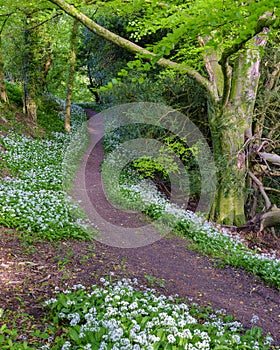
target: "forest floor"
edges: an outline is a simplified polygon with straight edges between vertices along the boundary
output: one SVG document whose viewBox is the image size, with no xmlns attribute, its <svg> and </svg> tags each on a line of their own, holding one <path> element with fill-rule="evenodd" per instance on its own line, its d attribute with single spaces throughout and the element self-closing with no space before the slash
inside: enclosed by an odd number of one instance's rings
<svg viewBox="0 0 280 350">
<path fill-rule="evenodd" d="M 279 291 L 275 288 L 269 286 L 252 274 L 248 273 L 243 270 L 225 266 L 219 260 L 204 256 L 190 249 L 188 240 L 171 234 L 151 244 L 135 248 L 120 248 L 103 244 L 96 240 L 83 242 L 71 240 L 58 242 L 28 242 L 20 237 L 16 231 L 0 226 L 0 308 L 12 310 L 21 316 L 24 312 L 33 315 L 39 324 L 45 312 L 42 307 L 42 302 L 54 296 L 55 286 L 65 289 L 69 286 L 80 283 L 88 286 L 98 283 L 101 277 L 109 276 L 111 271 L 118 277 L 138 278 L 139 283 L 153 288 L 166 295 L 172 295 L 176 294 L 185 299 L 216 309 L 225 309 L 227 314 L 231 314 L 247 328 L 252 328 L 252 318 L 256 325 L 264 329 L 264 333 L 270 333 L 275 341 L 276 345 L 280 345 L 280 305 Z M 121 217 L 115 208 L 111 208 L 104 195 L 100 180 L 100 163 L 103 158 L 101 143 L 95 150 L 96 161 L 92 162 L 90 170 L 95 179 L 94 195 L 99 207 L 99 212 L 103 210 L 103 216 L 116 225 L 120 225 L 127 221 L 143 220 L 134 216 Z M 257 237 L 253 232 L 241 232 L 249 246 L 258 246 L 262 252 L 274 252 L 280 257 L 279 241 L 275 241 L 267 237 Z M 19 315 L 18 323 L 23 322 Z"/>
</svg>

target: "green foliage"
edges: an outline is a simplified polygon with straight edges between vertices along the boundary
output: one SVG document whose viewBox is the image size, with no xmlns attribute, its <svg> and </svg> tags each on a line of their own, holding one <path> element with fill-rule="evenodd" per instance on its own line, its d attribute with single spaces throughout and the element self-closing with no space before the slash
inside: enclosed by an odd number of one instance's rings
<svg viewBox="0 0 280 350">
<path fill-rule="evenodd" d="M 18 339 L 20 336 L 19 332 L 15 329 L 10 329 L 4 324 L 0 329 L 0 343 L 1 349 L 6 350 L 34 350 L 37 348 L 29 346 L 27 341 L 25 341 L 19 342 Z"/>
<path fill-rule="evenodd" d="M 143 101 L 144 102 L 151 102 L 162 103 L 182 112 L 196 124 L 204 134 L 208 140 L 210 132 L 207 120 L 207 101 L 205 93 L 202 88 L 197 85 L 194 81 L 185 76 L 169 70 L 160 70 L 157 68 L 153 68 L 148 64 L 150 68 L 148 72 L 144 69 L 138 67 L 142 67 L 139 60 L 127 63 L 127 67 L 118 72 L 118 78 L 112 79 L 111 84 L 99 89 L 103 103 L 111 105 L 117 105 L 127 103 Z"/>
<path fill-rule="evenodd" d="M 86 82 L 87 86 L 90 90 L 98 92 L 99 88 L 108 84 L 111 85 L 111 80 L 115 78 L 117 74 L 130 58 L 131 60 L 133 56 L 123 49 L 99 37 L 87 29 L 84 29 L 82 33 L 82 40 L 79 48 L 78 59 L 80 68 L 80 72 L 83 72 L 84 76 L 87 75 Z M 102 13 L 94 16 L 97 22 L 108 29 L 112 30 L 116 33 L 125 37 L 126 33 L 125 28 L 127 20 L 125 17 L 121 17 L 115 14 L 115 11 L 107 11 L 106 16 Z M 103 101 L 103 103 L 107 103 L 107 101 Z"/>
<path fill-rule="evenodd" d="M 201 188 L 201 181 L 197 161 L 197 154 L 199 145 L 196 144 L 191 147 L 187 146 L 187 142 L 181 139 L 161 128 L 154 126 L 138 123 L 139 124 L 128 125 L 115 130 L 109 134 L 106 134 L 103 143 L 105 151 L 108 154 L 116 148 L 118 144 L 131 140 L 140 138 L 147 139 L 153 139 L 158 141 L 162 144 L 156 156 L 144 157 L 138 158 L 131 162 L 125 170 L 124 168 L 124 173 L 128 172 L 132 169 L 136 170 L 139 175 L 143 178 L 153 179 L 156 184 L 165 183 L 168 189 L 168 183 L 169 175 L 172 174 L 173 179 L 177 179 L 178 188 L 182 188 L 181 179 L 181 175 L 187 170 L 190 183 L 189 189 L 190 193 L 188 195 L 192 197 L 199 196 Z"/>
<path fill-rule="evenodd" d="M 72 133 L 66 134 L 58 131 L 54 132 L 54 127 L 58 126 L 62 129 L 63 122 L 57 112 L 50 113 L 50 120 L 47 111 L 51 103 L 48 99 L 48 105 L 41 110 L 44 125 L 48 125 L 44 139 L 14 134 L 0 137 L 0 142 L 5 151 L 1 156 L 7 169 L 0 181 L 0 223 L 8 227 L 18 228 L 25 232 L 27 236 L 52 240 L 71 238 L 87 239 L 91 236 L 83 219 L 83 215 L 77 206 L 72 203 L 64 191 L 63 180 L 63 161 L 66 149 L 75 136 L 75 127 Z M 81 108 L 73 108 L 73 124 L 78 130 L 85 119 L 85 116 Z M 86 140 L 81 138 L 78 146 L 75 150 L 75 156 L 79 155 L 83 151 Z M 74 176 L 69 169 L 68 177 Z M 57 107 L 57 103 L 52 103 L 52 107 Z M 53 123 L 56 118 L 57 122 Z"/>
<path fill-rule="evenodd" d="M 7 310 L 0 309 L 0 319 L 1 323 L 0 332 L 0 348 L 4 350 L 34 350 L 38 349 L 38 347 L 43 345 L 47 340 L 52 338 L 52 331 L 51 327 L 46 327 L 45 319 L 42 319 L 42 324 L 37 324 L 38 321 L 32 316 L 26 313 L 16 313 L 16 311 Z M 18 298 L 23 308 L 25 305 L 18 296 Z"/>
<path fill-rule="evenodd" d="M 38 106 L 37 117 L 37 122 L 39 126 L 43 129 L 46 135 L 50 136 L 54 132 L 64 132 L 64 121 L 61 115 L 65 113 L 61 105 L 54 99 L 49 96 L 44 95 L 39 102 Z"/>
<path fill-rule="evenodd" d="M 56 298 L 46 302 L 47 307 L 51 309 L 52 320 L 59 331 L 61 337 L 51 344 L 53 350 L 60 349 L 63 343 L 63 348 L 84 349 L 96 349 L 105 348 L 112 349 L 115 344 L 122 345 L 127 349 L 139 348 L 144 349 L 152 349 L 181 350 L 201 347 L 202 343 L 205 348 L 226 349 L 240 349 L 247 346 L 251 347 L 257 344 L 262 350 L 269 349 L 270 345 L 269 337 L 263 337 L 261 328 L 253 327 L 245 333 L 241 324 L 237 322 L 229 315 L 224 314 L 225 310 L 216 311 L 208 307 L 202 308 L 194 304 L 186 304 L 183 300 L 155 294 L 153 289 L 148 289 L 144 287 L 139 288 L 137 279 L 122 279 L 121 281 L 111 282 L 101 277 L 101 286 L 94 285 L 89 291 L 84 285 L 76 285 L 70 290 L 57 294 Z M 153 276 L 147 276 L 148 279 L 154 280 Z"/>
<path fill-rule="evenodd" d="M 130 22 L 129 30 L 133 39 L 139 40 L 143 38 L 148 34 L 153 33 L 163 34 L 161 39 L 155 44 L 149 45 L 150 49 L 160 56 L 170 57 L 196 68 L 202 72 L 202 54 L 206 48 L 211 48 L 225 50 L 235 45 L 239 45 L 255 32 L 259 18 L 265 13 L 270 11 L 276 13 L 279 17 L 279 10 L 275 9 L 279 7 L 279 0 L 272 1 L 266 0 L 261 2 L 255 1 L 246 2 L 226 0 L 205 0 L 203 1 L 190 1 L 186 2 L 176 1 L 168 1 L 163 4 L 157 1 L 152 1 L 148 3 L 144 1 L 141 2 L 142 7 L 141 16 Z M 205 48 L 200 47 L 197 41 L 198 36 L 203 38 L 210 37 Z M 213 7 L 216 11 L 208 11 Z"/>
<path fill-rule="evenodd" d="M 237 322 L 231 315 L 227 315 L 225 310 L 214 310 L 210 307 L 201 307 L 196 304 L 170 296 L 155 293 L 155 290 L 144 287 L 139 287 L 137 279 L 125 279 L 112 281 L 112 276 L 110 280 L 100 279 L 101 284 L 89 287 L 78 284 L 69 289 L 62 292 L 56 290 L 56 297 L 45 301 L 45 307 L 49 314 L 43 319 L 44 325 L 37 326 L 36 321 L 32 316 L 25 314 L 16 317 L 24 319 L 19 328 L 6 326 L 11 315 L 6 311 L 2 319 L 4 323 L 0 329 L 0 345 L 2 350 L 31 350 L 40 349 L 44 350 L 79 349 L 95 350 L 104 348 L 106 344 L 109 350 L 116 344 L 120 344 L 131 350 L 141 346 L 141 349 L 152 349 L 181 350 L 202 344 L 207 348 L 224 349 L 238 349 L 256 346 L 263 350 L 271 349 L 272 338 L 268 335 L 264 337 L 262 329 L 254 326 L 255 321 L 254 316 L 251 321 L 253 327 L 245 331 L 241 323 Z M 164 281 L 149 275 L 145 275 L 149 283 L 164 288 Z"/>
<path fill-rule="evenodd" d="M 23 103 L 22 98 L 23 90 L 22 92 L 22 87 L 18 84 L 7 81 L 6 80 L 6 85 L 9 101 L 19 107 L 22 107 Z"/>
<path fill-rule="evenodd" d="M 178 167 L 174 164 L 173 160 L 173 156 L 169 157 L 165 153 L 164 157 L 153 159 L 153 157 L 143 157 L 138 159 L 133 162 L 133 166 L 139 173 L 143 178 L 151 178 L 153 179 L 157 177 L 161 177 L 165 181 L 168 177 L 168 172 L 171 171 L 178 170 Z"/>
</svg>

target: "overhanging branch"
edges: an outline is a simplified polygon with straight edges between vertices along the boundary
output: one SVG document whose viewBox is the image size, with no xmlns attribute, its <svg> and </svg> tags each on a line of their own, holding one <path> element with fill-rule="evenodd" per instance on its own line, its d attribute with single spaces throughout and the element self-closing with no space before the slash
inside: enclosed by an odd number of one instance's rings
<svg viewBox="0 0 280 350">
<path fill-rule="evenodd" d="M 24 31 L 32 30 L 37 28 L 43 25 L 49 21 L 50 21 L 56 18 L 57 17 L 61 16 L 63 14 L 60 12 L 47 19 L 31 27 L 22 29 Z"/>
<path fill-rule="evenodd" d="M 52 3 L 56 5 L 69 15 L 77 19 L 92 32 L 108 41 L 133 53 L 140 55 L 149 61 L 155 61 L 157 57 L 156 54 L 114 33 L 99 25 L 77 9 L 77 8 L 63 0 L 48 0 Z M 198 72 L 191 68 L 164 58 L 160 58 L 156 61 L 157 65 L 158 65 L 164 68 L 171 68 L 179 71 L 186 74 L 193 79 L 198 83 L 205 88 L 210 95 L 212 99 L 217 100 L 218 98 L 217 94 L 212 83 Z"/>
</svg>

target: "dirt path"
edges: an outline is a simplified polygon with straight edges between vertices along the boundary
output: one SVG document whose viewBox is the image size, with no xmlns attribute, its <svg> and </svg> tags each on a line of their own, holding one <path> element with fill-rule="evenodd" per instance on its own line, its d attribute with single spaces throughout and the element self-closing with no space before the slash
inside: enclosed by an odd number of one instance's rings
<svg viewBox="0 0 280 350">
<path fill-rule="evenodd" d="M 101 276 L 108 275 L 111 270 L 118 276 L 135 277 L 143 284 L 148 285 L 167 295 L 175 294 L 203 305 L 209 305 L 216 309 L 226 309 L 228 314 L 232 314 L 248 328 L 252 326 L 250 321 L 255 314 L 259 318 L 256 324 L 264 329 L 265 333 L 271 333 L 277 345 L 280 345 L 280 312 L 279 291 L 267 286 L 252 275 L 241 270 L 237 270 L 230 267 L 219 269 L 215 261 L 187 249 L 187 241 L 176 236 L 165 237 L 151 244 L 136 248 L 119 248 L 104 244 L 98 241 L 88 242 L 73 241 L 61 242 L 55 245 L 48 243 L 36 243 L 29 246 L 24 245 L 16 236 L 13 231 L 0 227 L 0 307 L 15 310 L 19 313 L 23 312 L 23 302 L 25 311 L 31 312 L 38 320 L 42 316 L 41 301 L 53 295 L 55 286 L 65 287 L 78 283 L 89 285 L 96 283 Z M 113 224 L 118 225 L 132 223 L 138 220 L 140 225 L 142 218 L 124 214 L 125 218 L 108 203 L 102 189 L 100 173 L 100 164 L 103 156 L 101 142 L 94 151 L 95 161 L 89 161 L 85 179 L 88 186 L 94 186 L 91 192 L 91 200 L 97 204 L 98 211 L 102 216 Z M 95 129 L 103 126 L 96 118 L 94 124 Z M 92 116 L 93 112 L 87 112 Z"/>
<path fill-rule="evenodd" d="M 121 262 L 125 260 L 126 270 L 129 275 L 143 278 L 145 274 L 150 275 L 159 280 L 164 280 L 165 292 L 170 293 L 177 293 L 183 297 L 191 298 L 206 305 L 211 305 L 215 308 L 222 308 L 235 315 L 247 327 L 251 326 L 250 322 L 254 314 L 260 318 L 257 324 L 266 330 L 273 332 L 274 338 L 280 340 L 280 296 L 278 291 L 266 286 L 251 275 L 239 270 L 239 271 L 229 267 L 225 269 L 214 268 L 216 262 L 187 249 L 187 241 L 178 237 L 174 236 L 168 238 L 163 238 L 153 243 L 142 247 L 126 249 L 117 248 L 98 244 L 100 251 L 105 253 L 103 258 Z M 92 203 L 98 206 L 98 210 L 105 219 L 117 225 L 124 225 L 132 226 L 142 224 L 138 216 L 127 216 L 127 213 L 120 212 L 108 203 L 104 194 L 100 172 L 100 165 L 103 159 L 102 143 L 98 144 L 86 168 L 86 185 L 88 189 L 95 183 L 94 191 L 90 193 Z M 88 111 L 89 117 L 93 117 L 96 132 L 100 137 L 103 128 L 102 121 L 98 120 L 99 115 L 93 116 L 92 112 Z"/>
</svg>

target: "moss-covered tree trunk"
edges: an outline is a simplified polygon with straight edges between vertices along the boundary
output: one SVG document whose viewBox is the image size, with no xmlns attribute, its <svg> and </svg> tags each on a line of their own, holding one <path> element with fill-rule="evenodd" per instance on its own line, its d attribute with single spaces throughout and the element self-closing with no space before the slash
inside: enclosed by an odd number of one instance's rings
<svg viewBox="0 0 280 350">
<path fill-rule="evenodd" d="M 244 144 L 244 120 L 242 115 L 236 113 L 236 106 L 230 105 L 221 111 L 217 108 L 211 109 L 211 113 L 209 113 L 209 118 L 211 130 L 214 154 L 217 167 L 217 181 L 215 198 L 211 212 L 211 218 L 221 223 L 229 225 L 242 225 L 245 221 L 245 216 L 244 209 L 246 198 L 246 163 L 244 153 L 241 151 Z"/>
<path fill-rule="evenodd" d="M 71 110 L 72 94 L 74 82 L 75 69 L 76 63 L 76 46 L 78 30 L 79 21 L 75 19 L 74 22 L 72 31 L 71 35 L 70 46 L 70 52 L 68 82 L 67 86 L 66 101 L 65 123 L 65 130 L 69 132 L 71 128 L 71 124 L 70 120 L 71 116 Z"/>
<path fill-rule="evenodd" d="M 221 223 L 229 225 L 240 225 L 245 223 L 245 214 L 244 210 L 246 199 L 247 156 L 245 152 L 244 145 L 248 139 L 252 138 L 252 119 L 260 75 L 260 69 L 261 59 L 259 47 L 266 45 L 266 40 L 265 36 L 256 36 L 249 44 L 247 49 L 239 53 L 232 68 L 227 65 L 227 74 L 222 74 L 222 65 L 220 71 L 212 69 L 212 74 L 214 71 L 214 80 L 219 81 L 221 76 L 224 76 L 223 94 L 219 102 L 209 104 L 209 123 L 211 130 L 213 147 L 218 173 L 218 180 L 216 194 L 211 214 L 211 218 Z"/>
<path fill-rule="evenodd" d="M 0 38 L 0 102 L 8 103 L 8 97 L 5 83 L 4 66 L 2 55 L 1 44 L 1 35 Z"/>
<path fill-rule="evenodd" d="M 24 32 L 24 43 L 23 66 L 23 86 L 24 90 L 23 103 L 23 110 L 26 117 L 33 120 L 37 120 L 37 113 L 36 90 L 36 82 L 38 74 L 38 67 L 36 59 L 36 30 L 32 30 L 26 29 Z M 26 20 L 26 26 L 28 27 L 32 21 L 32 17 L 29 15 L 27 15 Z"/>
</svg>

